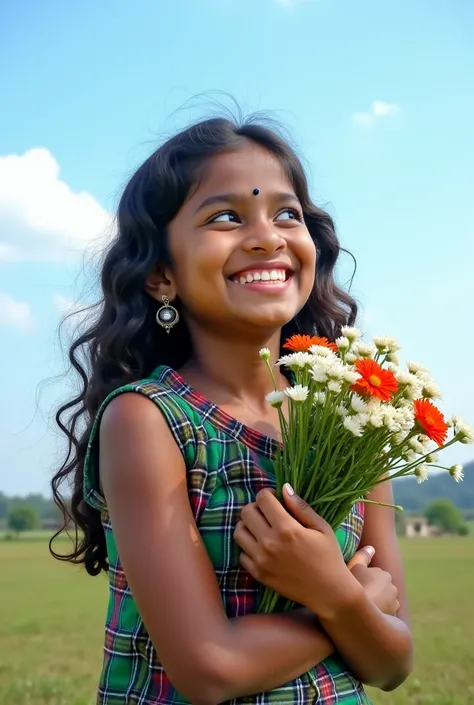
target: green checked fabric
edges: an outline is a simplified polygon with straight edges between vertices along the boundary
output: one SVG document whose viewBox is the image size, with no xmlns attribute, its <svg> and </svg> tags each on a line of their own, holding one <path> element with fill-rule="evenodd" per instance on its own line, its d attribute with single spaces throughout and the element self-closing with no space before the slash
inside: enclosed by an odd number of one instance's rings
<svg viewBox="0 0 474 705">
<path fill-rule="evenodd" d="M 187 705 L 188 701 L 176 691 L 163 669 L 141 619 L 121 565 L 105 501 L 100 492 L 97 463 L 98 451 L 97 434 L 103 410 L 113 397 L 125 392 L 133 392 L 146 396 L 160 408 L 184 457 L 187 469 L 189 498 L 197 525 L 214 567 L 226 612 L 229 619 L 257 612 L 263 589 L 239 565 L 238 548 L 233 540 L 233 532 L 243 507 L 254 500 L 260 489 L 275 486 L 272 461 L 276 447 L 275 441 L 238 422 L 188 386 L 179 374 L 167 367 L 158 367 L 149 379 L 118 389 L 107 398 L 99 410 L 91 435 L 85 465 L 84 500 L 101 512 L 110 565 L 109 578 L 110 589 L 105 634 L 104 657 L 98 692 L 97 705 Z M 326 660 L 299 678 L 271 691 L 232 701 L 232 705 L 251 703 L 262 705 L 338 705 L 371 705 L 361 684 L 348 673 L 342 661 L 335 657 Z M 347 562 L 358 548 L 363 525 L 363 504 L 356 506 L 337 532 L 338 541 Z"/>
</svg>

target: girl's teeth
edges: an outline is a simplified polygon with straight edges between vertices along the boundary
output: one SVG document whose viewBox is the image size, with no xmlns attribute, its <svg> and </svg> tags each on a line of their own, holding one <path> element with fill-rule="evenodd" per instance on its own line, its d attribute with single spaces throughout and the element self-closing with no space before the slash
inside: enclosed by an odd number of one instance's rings
<svg viewBox="0 0 474 705">
<path fill-rule="evenodd" d="M 266 282 L 273 281 L 271 282 L 277 281 L 286 282 L 286 275 L 285 271 L 280 270 L 276 270 L 266 271 L 265 270 L 261 272 L 254 271 L 253 273 L 242 274 L 241 276 L 235 278 L 234 281 L 243 284 L 261 281 Z"/>
</svg>

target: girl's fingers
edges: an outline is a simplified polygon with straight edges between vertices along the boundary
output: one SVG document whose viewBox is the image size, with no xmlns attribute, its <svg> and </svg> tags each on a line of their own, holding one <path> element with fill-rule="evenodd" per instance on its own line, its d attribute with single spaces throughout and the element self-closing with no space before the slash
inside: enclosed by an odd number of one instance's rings
<svg viewBox="0 0 474 705">
<path fill-rule="evenodd" d="M 255 538 L 242 521 L 239 521 L 235 528 L 234 535 L 234 539 L 241 549 L 249 556 L 253 556 L 258 548 L 258 544 Z"/>
<path fill-rule="evenodd" d="M 375 554 L 375 549 L 371 546 L 368 545 L 358 550 L 354 555 L 347 565 L 350 571 L 356 565 L 363 565 L 367 567 L 369 566 Z"/>
<path fill-rule="evenodd" d="M 258 580 L 257 571 L 254 561 L 249 557 L 246 553 L 242 552 L 239 557 L 239 561 L 242 567 L 254 578 Z"/>
<path fill-rule="evenodd" d="M 270 525 L 256 504 L 249 504 L 244 507 L 241 513 L 241 521 L 254 537 L 257 541 L 261 541 L 264 536 L 267 536 L 271 529 Z"/>
</svg>

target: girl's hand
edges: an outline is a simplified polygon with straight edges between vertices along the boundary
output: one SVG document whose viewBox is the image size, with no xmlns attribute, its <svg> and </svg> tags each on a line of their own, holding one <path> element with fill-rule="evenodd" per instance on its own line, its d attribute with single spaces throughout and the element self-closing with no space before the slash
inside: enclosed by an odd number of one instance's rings
<svg viewBox="0 0 474 705">
<path fill-rule="evenodd" d="M 241 519 L 234 532 L 234 538 L 242 550 L 240 561 L 243 567 L 257 580 L 287 598 L 310 609 L 318 616 L 332 618 L 341 610 L 345 610 L 360 593 L 360 586 L 346 566 L 335 535 L 330 526 L 293 492 L 291 487 L 284 485 L 283 496 L 286 508 L 279 502 L 272 491 L 265 489 L 257 495 L 256 502 L 248 505 L 242 510 Z"/>
<path fill-rule="evenodd" d="M 375 567 L 369 567 L 361 563 L 353 566 L 351 572 L 364 589 L 368 598 L 386 615 L 396 616 L 400 608 L 398 597 L 398 590 L 392 581 L 392 576 L 387 572 Z"/>
<path fill-rule="evenodd" d="M 364 589 L 368 598 L 386 615 L 396 616 L 400 608 L 398 597 L 398 590 L 392 582 L 392 576 L 387 572 L 375 567 L 370 567 L 371 561 L 375 554 L 375 549 L 371 546 L 365 546 L 357 551 L 347 565 L 349 569 Z"/>
</svg>

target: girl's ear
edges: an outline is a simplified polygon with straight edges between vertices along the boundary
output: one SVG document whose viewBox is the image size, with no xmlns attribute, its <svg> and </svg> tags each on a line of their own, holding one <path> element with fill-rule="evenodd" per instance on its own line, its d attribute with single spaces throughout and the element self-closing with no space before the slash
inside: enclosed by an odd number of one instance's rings
<svg viewBox="0 0 474 705">
<path fill-rule="evenodd" d="M 161 303 L 163 296 L 166 296 L 171 302 L 176 298 L 177 294 L 174 278 L 171 269 L 157 265 L 155 269 L 146 281 L 145 288 L 146 291 L 152 298 Z"/>
</svg>

